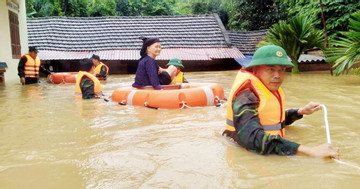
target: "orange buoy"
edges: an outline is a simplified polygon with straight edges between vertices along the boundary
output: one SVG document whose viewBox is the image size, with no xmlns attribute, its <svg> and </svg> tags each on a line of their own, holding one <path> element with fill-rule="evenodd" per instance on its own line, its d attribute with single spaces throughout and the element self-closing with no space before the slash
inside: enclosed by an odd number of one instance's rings
<svg viewBox="0 0 360 189">
<path fill-rule="evenodd" d="M 76 79 L 78 72 L 56 72 L 58 73 L 53 73 L 48 76 L 48 81 L 55 84 L 64 83 L 76 83 Z"/>
<path fill-rule="evenodd" d="M 215 83 L 183 83 L 178 85 L 164 85 L 161 87 L 165 90 L 155 90 L 150 86 L 139 89 L 131 87 L 125 87 L 117 89 L 113 92 L 111 96 L 112 100 L 119 103 L 123 105 L 128 105 L 143 106 L 155 108 L 159 108 L 174 109 L 199 106 L 219 105 L 224 98 L 224 93 L 223 89 L 219 84 Z"/>
</svg>

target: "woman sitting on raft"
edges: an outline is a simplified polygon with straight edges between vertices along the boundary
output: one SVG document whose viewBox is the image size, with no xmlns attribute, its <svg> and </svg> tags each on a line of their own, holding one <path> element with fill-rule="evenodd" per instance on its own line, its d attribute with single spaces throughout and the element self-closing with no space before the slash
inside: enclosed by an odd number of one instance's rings
<svg viewBox="0 0 360 189">
<path fill-rule="evenodd" d="M 136 70 L 135 82 L 131 85 L 136 88 L 142 88 L 146 86 L 151 86 L 155 89 L 159 90 L 162 89 L 161 85 L 169 85 L 175 76 L 177 71 L 176 67 L 172 65 L 165 69 L 160 68 L 158 64 L 154 59 L 160 54 L 161 50 L 160 40 L 157 38 L 141 38 L 143 42 L 142 48 L 140 52 L 141 57 L 139 61 L 137 71 Z"/>
</svg>

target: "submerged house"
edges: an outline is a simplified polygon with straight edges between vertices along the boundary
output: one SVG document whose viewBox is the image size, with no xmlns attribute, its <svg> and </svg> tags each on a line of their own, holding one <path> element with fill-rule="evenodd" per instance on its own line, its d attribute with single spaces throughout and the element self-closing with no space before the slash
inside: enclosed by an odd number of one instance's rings
<svg viewBox="0 0 360 189">
<path fill-rule="evenodd" d="M 210 15 L 182 16 L 154 16 L 142 17 L 138 16 L 120 17 L 59 17 L 29 18 L 27 21 L 28 30 L 29 46 L 37 46 L 39 50 L 38 55 L 43 62 L 52 68 L 54 72 L 65 71 L 78 71 L 78 61 L 84 58 L 89 58 L 94 54 L 99 55 L 102 61 L 110 67 L 110 73 L 134 73 L 137 67 L 137 63 L 140 56 L 139 52 L 142 45 L 142 40 L 138 37 L 156 37 L 160 38 L 162 49 L 161 55 L 156 58 L 160 65 L 163 66 L 172 58 L 178 58 L 182 60 L 185 67 L 185 71 L 192 71 L 234 69 L 239 67 L 235 60 L 236 58 L 245 58 L 238 48 L 232 46 L 228 35 L 222 23 L 217 14 Z"/>
<path fill-rule="evenodd" d="M 246 67 L 250 62 L 254 53 L 257 49 L 256 46 L 263 38 L 266 34 L 267 30 L 256 30 L 254 31 L 248 31 L 242 32 L 228 31 L 228 34 L 231 41 L 234 46 L 236 47 L 244 54 L 245 58 L 239 58 L 235 59 L 242 67 Z"/>
<path fill-rule="evenodd" d="M 254 53 L 257 49 L 256 46 L 266 35 L 267 30 L 254 30 L 256 31 L 236 32 L 232 31 L 228 31 L 229 38 L 234 46 L 236 47 L 244 54 L 245 58 L 239 58 L 235 59 L 242 67 L 246 67 L 250 62 Z M 299 67 L 299 71 L 316 71 L 331 70 L 331 64 L 326 63 L 321 50 L 311 49 L 313 50 L 306 50 L 299 58 L 298 62 Z"/>
</svg>

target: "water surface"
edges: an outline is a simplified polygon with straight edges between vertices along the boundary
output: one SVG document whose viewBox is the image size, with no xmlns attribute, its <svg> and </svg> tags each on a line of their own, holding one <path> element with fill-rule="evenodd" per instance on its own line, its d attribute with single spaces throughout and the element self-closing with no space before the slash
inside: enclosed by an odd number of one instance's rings
<svg viewBox="0 0 360 189">
<path fill-rule="evenodd" d="M 225 124 L 226 106 L 218 107 L 211 106 L 178 110 L 155 110 L 142 107 L 122 106 L 115 103 L 101 100 L 77 100 L 73 98 L 74 84 L 50 84 L 44 81 L 38 85 L 21 86 L 17 81 L 0 85 L 0 119 L 0 188 L 304 188 L 308 187 L 313 188 L 357 188 L 360 184 L 360 170 L 328 160 L 319 159 L 302 156 L 263 156 L 248 152 L 225 137 L 221 136 Z M 333 77 L 327 72 L 308 72 L 294 76 L 288 75 L 283 85 L 287 100 L 286 107 L 300 107 L 311 101 L 318 101 L 327 105 L 332 144 L 340 148 L 341 160 L 360 166 L 360 124 L 358 119 L 360 110 L 360 76 L 350 76 Z M 326 142 L 325 126 L 323 112 L 319 111 L 296 122 L 287 129 L 287 139 L 309 145 L 318 145 Z M 186 73 L 186 78 L 191 82 L 216 82 L 222 85 L 227 96 L 237 71 L 222 71 L 220 72 L 194 72 Z M 131 85 L 135 75 L 111 75 L 107 81 L 102 83 L 103 92 L 109 96 L 116 88 Z"/>
</svg>

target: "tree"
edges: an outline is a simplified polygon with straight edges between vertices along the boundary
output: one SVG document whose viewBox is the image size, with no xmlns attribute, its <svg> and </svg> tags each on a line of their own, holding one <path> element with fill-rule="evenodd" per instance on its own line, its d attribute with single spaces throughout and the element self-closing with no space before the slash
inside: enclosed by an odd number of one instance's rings
<svg viewBox="0 0 360 189">
<path fill-rule="evenodd" d="M 88 6 L 88 15 L 93 17 L 102 16 L 114 16 L 116 12 L 115 10 L 116 6 L 115 0 L 91 0 L 90 4 Z"/>
<path fill-rule="evenodd" d="M 273 44 L 283 47 L 287 54 L 291 59 L 294 66 L 292 69 L 292 73 L 299 73 L 298 64 L 298 60 L 300 56 L 304 50 L 309 49 L 315 47 L 323 49 L 323 36 L 322 31 L 314 29 L 313 22 L 309 17 L 300 15 L 291 19 L 288 23 L 284 21 L 280 21 L 278 24 L 274 24 L 268 31 L 265 37 L 265 41 L 261 42 L 260 45 Z"/>
<path fill-rule="evenodd" d="M 346 74 L 351 70 L 355 63 L 360 63 L 360 11 L 356 11 L 358 12 L 353 13 L 349 21 L 349 31 L 344 32 L 340 32 L 341 36 L 336 37 L 332 42 L 332 47 L 325 51 L 326 61 L 329 62 L 334 62 L 333 66 L 335 75 Z M 359 70 L 354 71 L 360 71 Z"/>
<path fill-rule="evenodd" d="M 33 3 L 33 8 L 34 8 L 36 12 L 37 13 L 33 15 L 36 17 L 53 16 L 61 16 L 63 15 L 63 11 L 62 13 L 61 9 L 59 0 L 34 0 Z"/>
<path fill-rule="evenodd" d="M 143 11 L 143 15 L 149 16 L 164 15 L 173 15 L 174 10 L 173 10 L 172 6 L 173 7 L 175 3 L 174 1 L 164 0 L 148 0 L 142 4 L 144 8 Z"/>
<path fill-rule="evenodd" d="M 131 14 L 131 12 L 129 6 L 129 1 L 127 0 L 116 0 L 116 9 L 115 9 L 118 15 L 121 16 L 130 16 Z"/>
<path fill-rule="evenodd" d="M 323 25 L 324 33 L 324 48 L 328 48 L 328 40 L 327 33 L 328 33 L 327 31 L 326 20 L 324 15 L 323 8 L 322 0 L 319 0 L 320 9 L 321 13 L 321 20 Z"/>
<path fill-rule="evenodd" d="M 327 28 L 329 32 L 329 38 L 331 39 L 337 31 L 344 31 L 348 30 L 348 21 L 350 17 L 351 13 L 356 12 L 360 7 L 360 1 L 356 0 L 322 0 L 323 8 L 324 18 L 326 18 L 326 22 Z M 287 11 L 290 18 L 297 15 L 303 13 L 305 9 L 307 14 L 313 19 L 315 27 L 318 29 L 322 29 L 323 27 L 321 20 L 321 11 L 320 6 L 318 0 L 299 0 L 295 1 L 291 0 L 284 0 L 284 4 L 288 5 Z"/>
<path fill-rule="evenodd" d="M 34 1 L 32 0 L 26 0 L 26 9 L 27 17 L 32 17 L 37 13 L 33 5 L 34 3 Z"/>
<path fill-rule="evenodd" d="M 224 5 L 225 9 L 229 16 L 229 21 L 227 27 L 232 30 L 238 30 L 243 31 L 264 29 L 268 29 L 272 25 L 280 20 L 284 20 L 287 16 L 286 5 L 280 0 L 261 0 L 257 1 L 249 0 L 225 0 Z"/>
<path fill-rule="evenodd" d="M 61 8 L 64 14 L 64 16 L 75 17 L 83 17 L 87 16 L 87 5 L 89 4 L 89 0 L 61 0 L 60 2 Z"/>
</svg>

